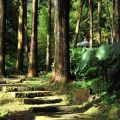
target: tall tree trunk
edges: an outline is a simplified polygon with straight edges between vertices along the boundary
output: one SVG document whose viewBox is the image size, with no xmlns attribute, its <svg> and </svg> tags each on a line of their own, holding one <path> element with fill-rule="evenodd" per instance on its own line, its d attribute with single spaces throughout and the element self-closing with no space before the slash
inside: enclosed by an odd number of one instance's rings
<svg viewBox="0 0 120 120">
<path fill-rule="evenodd" d="M 120 25 L 120 1 L 119 0 L 115 0 L 115 37 L 116 41 L 120 41 L 120 27 L 119 29 Z"/>
<path fill-rule="evenodd" d="M 99 0 L 98 3 L 98 22 L 97 35 L 97 40 L 99 45 L 101 45 L 101 8 L 102 0 Z"/>
<path fill-rule="evenodd" d="M 78 37 L 80 29 L 81 21 L 82 17 L 83 5 L 83 0 L 80 0 L 80 5 L 79 16 L 77 22 L 75 33 L 74 42 L 74 47 L 76 48 L 77 47 Z"/>
<path fill-rule="evenodd" d="M 55 35 L 55 51 L 54 62 L 55 66 L 53 74 L 54 78 L 55 81 L 64 82 L 68 82 L 69 80 L 69 69 L 70 71 L 69 66 L 69 6 L 68 6 L 70 1 L 68 0 L 65 1 L 61 0 L 54 0 L 55 10 L 55 30 L 54 28 Z"/>
<path fill-rule="evenodd" d="M 51 0 L 48 0 L 48 28 L 47 39 L 47 43 L 46 56 L 46 71 L 48 72 L 50 69 L 50 60 L 51 46 Z"/>
<path fill-rule="evenodd" d="M 5 0 L 0 0 L 0 77 L 3 77 L 5 74 L 5 50 L 4 52 L 5 48 Z"/>
<path fill-rule="evenodd" d="M 106 41 L 107 43 L 113 43 L 113 40 L 114 40 L 114 35 L 113 34 L 114 34 L 114 30 L 113 27 L 114 27 L 114 25 L 113 22 L 115 22 L 113 20 L 111 21 L 111 17 L 110 18 L 111 15 L 109 10 L 109 5 L 108 5 L 109 3 L 108 0 L 105 1 L 105 6 L 106 6 L 106 13 L 108 17 L 108 21 L 109 23 L 108 24 L 109 24 L 109 29 L 110 29 L 110 37 L 106 38 L 109 39 Z M 113 11 L 113 18 L 114 18 L 114 11 Z M 114 4 L 113 4 L 113 9 L 114 9 Z M 111 40 L 110 40 L 111 37 Z M 113 2 L 114 3 L 114 2 Z"/>
<path fill-rule="evenodd" d="M 32 15 L 33 13 L 32 22 L 32 33 L 31 40 L 30 51 L 29 66 L 28 73 L 28 77 L 37 77 L 38 75 L 37 60 L 38 53 L 37 46 L 37 30 L 38 20 L 37 22 L 38 14 L 38 0 L 33 0 L 33 11 Z"/>
<path fill-rule="evenodd" d="M 23 22 L 23 12 L 24 4 L 24 0 L 19 0 L 19 14 L 18 29 L 18 41 L 17 56 L 16 71 L 17 73 L 21 73 L 23 70 L 23 29 L 24 25 Z"/>
<path fill-rule="evenodd" d="M 91 40 L 89 40 L 90 44 L 90 48 L 92 48 L 93 44 L 93 1 L 92 0 L 88 0 L 89 2 L 89 17 L 90 31 L 90 35 L 89 39 Z"/>
<path fill-rule="evenodd" d="M 113 10 L 112 23 L 112 44 L 115 40 L 116 42 L 115 33 L 115 0 L 113 0 Z"/>
<path fill-rule="evenodd" d="M 70 59 L 69 52 L 69 16 L 70 2 L 69 0 L 62 0 L 62 5 L 63 9 L 62 14 L 62 26 L 63 40 L 63 53 L 62 51 L 63 55 L 63 76 L 65 80 L 65 82 L 69 82 L 70 70 L 70 61 L 69 57 Z"/>
<path fill-rule="evenodd" d="M 54 0 L 55 15 L 55 26 L 54 30 L 55 34 L 54 32 L 55 38 L 55 46 L 54 61 L 54 75 L 53 73 L 54 77 L 55 82 L 56 81 L 60 81 L 62 78 L 62 56 L 61 58 L 62 54 L 61 52 L 62 48 L 62 19 L 61 19 L 62 17 L 61 0 Z"/>
<path fill-rule="evenodd" d="M 24 56 L 27 63 L 28 63 L 28 47 L 27 34 L 27 0 L 24 0 L 24 3 L 23 16 L 24 28 L 23 35 L 24 47 L 24 52 L 25 50 L 24 54 L 25 52 Z"/>
</svg>

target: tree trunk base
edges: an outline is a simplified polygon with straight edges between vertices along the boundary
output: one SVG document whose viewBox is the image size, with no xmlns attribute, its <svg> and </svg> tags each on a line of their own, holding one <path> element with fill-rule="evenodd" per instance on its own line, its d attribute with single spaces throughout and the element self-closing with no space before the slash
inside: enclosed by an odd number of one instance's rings
<svg viewBox="0 0 120 120">
<path fill-rule="evenodd" d="M 34 68 L 29 68 L 28 73 L 28 77 L 38 77 L 38 74 L 36 69 Z"/>
</svg>

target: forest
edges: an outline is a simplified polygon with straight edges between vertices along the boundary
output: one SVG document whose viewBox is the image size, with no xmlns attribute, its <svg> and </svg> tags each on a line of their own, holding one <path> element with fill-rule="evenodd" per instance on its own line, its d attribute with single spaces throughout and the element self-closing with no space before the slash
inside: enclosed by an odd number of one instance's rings
<svg viewBox="0 0 120 120">
<path fill-rule="evenodd" d="M 120 0 L 0 0 L 0 120 L 84 120 L 120 120 L 120 51 Z"/>
</svg>

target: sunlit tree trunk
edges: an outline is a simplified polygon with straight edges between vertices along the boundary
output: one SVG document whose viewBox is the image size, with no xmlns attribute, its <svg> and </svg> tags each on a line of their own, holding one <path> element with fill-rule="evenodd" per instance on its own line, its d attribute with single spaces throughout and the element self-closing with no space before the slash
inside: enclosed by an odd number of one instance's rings
<svg viewBox="0 0 120 120">
<path fill-rule="evenodd" d="M 92 48 L 93 44 L 93 1 L 92 0 L 88 0 L 89 2 L 89 17 L 90 31 L 90 35 L 89 40 L 90 44 L 90 48 Z"/>
<path fill-rule="evenodd" d="M 120 25 L 120 0 L 115 0 L 115 37 L 116 41 L 120 41 L 120 27 L 119 29 Z"/>
<path fill-rule="evenodd" d="M 116 38 L 115 37 L 115 0 L 113 0 L 113 10 L 112 23 L 112 44 L 114 42 Z"/>
<path fill-rule="evenodd" d="M 62 16 L 61 5 L 61 0 L 54 0 L 55 17 L 54 21 L 55 19 L 55 26 L 54 30 L 55 34 L 54 32 L 55 42 L 55 46 L 54 61 L 54 71 L 53 75 L 54 75 L 53 79 L 56 81 L 60 81 L 62 78 L 62 56 L 61 58 L 62 54 L 61 52 L 62 46 L 62 18 L 61 20 Z"/>
<path fill-rule="evenodd" d="M 55 12 L 55 27 L 54 32 L 55 32 L 54 36 L 55 34 L 55 48 L 54 65 L 54 70 L 53 75 L 54 81 L 64 82 L 68 82 L 69 80 L 69 2 L 71 1 L 67 0 L 66 1 L 60 0 L 54 0 Z"/>
<path fill-rule="evenodd" d="M 99 0 L 98 3 L 98 22 L 97 35 L 97 40 L 99 45 L 101 45 L 101 8 L 102 0 Z"/>
<path fill-rule="evenodd" d="M 37 48 L 37 30 L 38 20 L 37 22 L 38 14 L 38 0 L 33 0 L 33 11 L 32 15 L 33 13 L 32 20 L 32 33 L 31 38 L 30 51 L 29 66 L 28 73 L 28 77 L 34 77 L 38 76 L 37 60 L 37 53 L 38 55 L 37 51 L 38 53 Z"/>
<path fill-rule="evenodd" d="M 17 73 L 21 73 L 23 70 L 23 26 L 24 28 L 23 19 L 23 14 L 24 0 L 19 0 L 19 11 L 18 26 L 18 41 L 17 56 L 16 71 Z"/>
<path fill-rule="evenodd" d="M 110 31 L 110 36 L 107 37 L 107 38 L 104 38 L 108 40 L 105 40 L 107 43 L 109 43 L 109 44 L 113 43 L 113 39 L 115 39 L 113 38 L 113 33 L 115 32 L 113 31 L 113 21 L 111 20 L 111 13 L 110 13 L 110 9 L 109 8 L 111 8 L 109 7 L 109 1 L 108 0 L 104 1 L 105 3 L 106 14 L 108 18 L 109 30 Z M 113 6 L 114 6 L 114 5 Z M 113 7 L 114 8 L 114 7 Z M 114 12 L 114 11 L 113 11 Z M 112 14 L 113 14 L 113 13 Z"/>
<path fill-rule="evenodd" d="M 79 16 L 77 22 L 75 33 L 74 42 L 74 47 L 77 47 L 77 43 L 80 29 L 81 21 L 82 17 L 83 5 L 83 0 L 80 0 L 80 5 Z"/>
<path fill-rule="evenodd" d="M 5 74 L 5 50 L 4 52 L 5 48 L 5 0 L 0 0 L 0 77 L 3 77 Z"/>
<path fill-rule="evenodd" d="M 48 28 L 47 39 L 47 43 L 46 56 L 46 71 L 48 72 L 50 69 L 50 55 L 51 51 L 50 53 L 51 49 L 51 43 L 50 45 L 51 41 L 51 0 L 48 0 Z"/>
</svg>

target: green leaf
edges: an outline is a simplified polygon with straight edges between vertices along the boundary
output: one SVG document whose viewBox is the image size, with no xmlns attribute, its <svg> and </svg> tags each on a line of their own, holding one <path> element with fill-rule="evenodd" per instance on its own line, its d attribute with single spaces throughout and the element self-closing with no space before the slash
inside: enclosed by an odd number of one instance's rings
<svg viewBox="0 0 120 120">
<path fill-rule="evenodd" d="M 94 52 L 93 49 L 89 48 L 90 49 L 86 49 L 88 50 L 84 52 L 81 59 L 80 64 L 80 68 L 81 70 L 85 68 L 86 66 L 90 61 L 92 57 Z"/>
<path fill-rule="evenodd" d="M 97 51 L 96 53 L 96 57 L 100 60 L 105 60 L 109 57 L 110 51 L 110 46 L 107 44 L 103 44 L 105 45 L 100 46 Z"/>
</svg>

